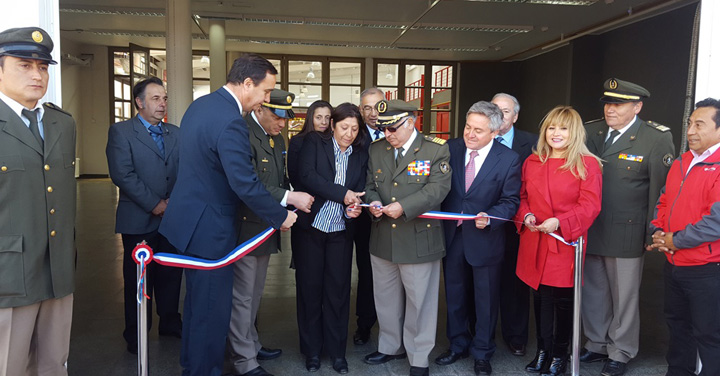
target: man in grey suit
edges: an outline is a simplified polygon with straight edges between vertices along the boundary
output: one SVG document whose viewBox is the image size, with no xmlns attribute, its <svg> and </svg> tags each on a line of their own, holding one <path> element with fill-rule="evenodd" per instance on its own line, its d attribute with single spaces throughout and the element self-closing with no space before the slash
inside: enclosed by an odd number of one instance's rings
<svg viewBox="0 0 720 376">
<path fill-rule="evenodd" d="M 400 100 L 387 101 L 383 100 L 375 104 L 379 114 L 377 126 L 386 136 L 370 145 L 365 199 L 369 202 L 372 217 L 370 246 L 375 302 L 379 326 L 378 350 L 363 358 L 366 363 L 374 365 L 408 357 L 411 376 L 428 376 L 429 355 L 435 345 L 441 260 L 445 255 L 445 244 L 441 220 L 417 217 L 429 210 L 438 210 L 451 188 L 450 152 L 445 140 L 420 134 L 415 128 L 415 106 Z"/>
<path fill-rule="evenodd" d="M 280 232 L 275 232 L 273 236 L 260 245 L 250 253 L 233 264 L 233 293 L 232 310 L 228 338 L 228 355 L 233 373 L 245 376 L 273 376 L 260 366 L 257 360 L 268 360 L 281 356 L 282 350 L 264 348 L 260 343 L 255 323 L 264 287 L 270 255 L 280 250 Z M 285 125 L 286 119 L 295 117 L 291 107 L 295 95 L 286 91 L 275 89 L 270 93 L 270 101 L 262 104 L 244 117 L 248 127 L 253 165 L 259 179 L 270 193 L 272 197 L 284 206 L 292 205 L 301 210 L 309 213 L 314 198 L 305 192 L 290 191 L 288 180 L 285 173 L 285 144 L 281 131 Z M 270 226 L 264 221 L 244 203 L 239 206 L 238 218 L 240 219 L 238 245 L 254 237 Z"/>
<path fill-rule="evenodd" d="M 138 82 L 133 89 L 134 103 L 139 114 L 131 119 L 110 126 L 106 151 L 110 176 L 120 191 L 116 215 L 116 232 L 122 234 L 124 254 L 123 261 L 125 312 L 125 329 L 123 335 L 127 343 L 127 351 L 137 354 L 138 340 L 137 336 L 136 265 L 132 257 L 132 252 L 136 245 L 144 240 L 156 252 L 176 253 L 175 248 L 157 231 L 177 177 L 179 154 L 179 127 L 163 122 L 167 109 L 167 95 L 162 81 L 154 77 Z M 178 307 L 182 273 L 182 269 L 150 263 L 147 270 L 147 293 L 155 302 L 160 321 L 158 326 L 160 335 L 181 337 L 182 325 Z M 152 315 L 152 305 L 148 305 L 148 322 L 150 327 Z"/>
<path fill-rule="evenodd" d="M 586 124 L 588 149 L 604 160 L 602 203 L 601 211 L 588 232 L 587 256 L 585 262 L 582 307 L 582 318 L 585 335 L 588 339 L 579 357 L 584 363 L 608 359 L 602 370 L 602 376 L 619 376 L 625 373 L 627 362 L 637 355 L 639 344 L 639 295 L 643 266 L 644 245 L 653 243 L 647 229 L 674 155 L 672 136 L 667 127 L 637 118 L 644 101 L 650 94 L 644 87 L 628 82 L 612 78 L 604 82 L 604 120 Z"/>
<path fill-rule="evenodd" d="M 508 221 L 505 225 L 506 236 L 505 245 L 505 254 L 501 274 L 500 312 L 502 335 L 512 354 L 516 356 L 524 356 L 528 339 L 530 288 L 516 276 L 516 271 L 519 243 L 519 236 L 514 223 Z M 513 127 L 519 118 L 520 104 L 514 96 L 504 93 L 497 93 L 491 101 L 503 111 L 503 122 L 499 134 L 496 138 L 501 144 L 510 148 L 520 156 L 521 167 L 525 160 L 532 154 L 532 150 L 537 144 L 538 136 Z"/>
<path fill-rule="evenodd" d="M 76 204 L 76 184 L 74 176 L 76 129 L 72 116 L 51 103 L 40 104 L 40 99 L 46 94 L 49 77 L 49 64 L 56 64 L 51 55 L 53 43 L 48 33 L 36 26 L 0 31 L 0 375 L 67 375 L 66 363 L 68 358 L 72 316 L 76 251 L 74 239 Z"/>
</svg>

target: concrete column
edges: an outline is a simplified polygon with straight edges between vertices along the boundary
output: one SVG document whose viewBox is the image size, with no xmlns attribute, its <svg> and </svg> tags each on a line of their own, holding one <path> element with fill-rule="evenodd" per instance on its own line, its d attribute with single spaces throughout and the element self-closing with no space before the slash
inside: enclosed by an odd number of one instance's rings
<svg viewBox="0 0 720 376">
<path fill-rule="evenodd" d="M 168 95 L 168 121 L 179 126 L 182 117 L 193 99 L 192 90 L 192 43 L 191 28 L 192 22 L 191 15 L 190 0 L 166 0 L 167 13 L 166 18 L 166 40 Z"/>
<path fill-rule="evenodd" d="M 209 31 L 209 35 L 210 49 L 209 53 L 210 63 L 210 85 L 211 91 L 214 91 L 225 85 L 228 71 L 226 64 L 226 47 L 225 24 L 225 20 L 210 20 Z"/>
<path fill-rule="evenodd" d="M 50 66 L 48 88 L 46 95 L 39 101 L 44 102 L 52 102 L 62 107 L 61 72 L 59 16 L 59 0 L 32 0 L 20 2 L 8 2 L 2 6 L 2 26 L 0 26 L 0 31 L 12 28 L 38 26 L 45 30 L 52 38 L 54 45 L 52 53 L 53 59 L 59 64 Z"/>
</svg>

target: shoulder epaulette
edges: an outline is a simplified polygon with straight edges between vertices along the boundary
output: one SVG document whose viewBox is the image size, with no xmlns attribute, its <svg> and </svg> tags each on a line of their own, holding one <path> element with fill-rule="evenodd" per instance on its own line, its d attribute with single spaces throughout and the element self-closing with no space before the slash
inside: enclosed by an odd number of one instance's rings
<svg viewBox="0 0 720 376">
<path fill-rule="evenodd" d="M 72 117 L 72 114 L 64 110 L 60 107 L 50 102 L 45 102 L 43 105 L 51 109 L 53 109 Z"/>
<path fill-rule="evenodd" d="M 599 119 L 589 120 L 591 121 L 587 121 L 583 124 L 587 125 L 599 122 L 604 121 L 604 118 L 597 118 Z"/>
<path fill-rule="evenodd" d="M 670 130 L 670 128 L 661 124 L 651 121 L 646 121 L 646 124 L 655 129 L 662 132 L 666 132 Z"/>
<path fill-rule="evenodd" d="M 428 136 L 424 136 L 425 140 L 441 145 L 444 145 L 447 141 L 444 139 L 438 137 Z"/>
</svg>

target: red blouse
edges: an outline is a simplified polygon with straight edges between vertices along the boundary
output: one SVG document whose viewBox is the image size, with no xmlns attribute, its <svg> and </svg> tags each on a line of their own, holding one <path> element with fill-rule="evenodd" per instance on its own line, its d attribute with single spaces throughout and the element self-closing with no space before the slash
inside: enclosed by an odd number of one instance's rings
<svg viewBox="0 0 720 376">
<path fill-rule="evenodd" d="M 559 169 L 566 161 L 560 158 L 549 158 L 543 164 L 537 155 L 533 154 L 524 163 L 522 173 L 521 202 L 515 219 L 521 222 L 527 213 L 534 213 L 538 225 L 548 218 L 555 217 L 561 222 L 557 233 L 569 243 L 583 236 L 587 244 L 587 231 L 601 210 L 602 176 L 599 164 L 594 157 L 585 156 L 583 160 L 588 174 L 584 180 L 576 178 L 570 171 Z M 520 242 L 516 272 L 519 278 L 536 290 L 540 284 L 558 287 L 572 287 L 574 280 L 574 247 L 566 245 L 550 236 L 538 231 L 532 232 L 519 223 Z"/>
</svg>

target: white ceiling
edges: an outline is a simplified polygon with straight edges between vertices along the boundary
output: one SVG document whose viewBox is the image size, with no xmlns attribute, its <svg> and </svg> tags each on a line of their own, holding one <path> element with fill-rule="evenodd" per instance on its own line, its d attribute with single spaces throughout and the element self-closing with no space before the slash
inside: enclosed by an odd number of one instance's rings
<svg viewBox="0 0 720 376">
<path fill-rule="evenodd" d="M 193 14 L 199 16 L 196 20 L 188 19 L 193 35 L 193 50 L 209 50 L 207 35 L 210 18 L 226 19 L 227 51 L 249 51 L 261 53 L 432 60 L 489 61 L 521 60 L 539 54 L 576 37 L 591 33 L 599 33 L 683 6 L 698 0 L 383 0 L 190 0 Z M 165 0 L 60 0 L 60 25 L 63 37 L 82 43 L 116 46 L 126 46 L 130 43 L 161 49 L 165 47 Z M 555 2 L 560 1 L 584 1 L 591 4 L 581 6 L 538 4 L 532 2 Z"/>
</svg>

